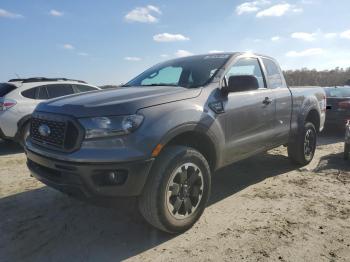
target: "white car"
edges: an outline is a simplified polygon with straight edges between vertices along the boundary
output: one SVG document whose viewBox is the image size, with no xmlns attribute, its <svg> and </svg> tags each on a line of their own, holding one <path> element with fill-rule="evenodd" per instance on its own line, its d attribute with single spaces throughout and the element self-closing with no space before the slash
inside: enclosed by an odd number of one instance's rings
<svg viewBox="0 0 350 262">
<path fill-rule="evenodd" d="M 36 106 L 42 101 L 67 95 L 91 91 L 100 90 L 100 88 L 88 84 L 83 81 L 63 78 L 29 78 L 25 79 L 14 79 L 10 80 L 6 83 L 0 83 L 0 138 L 6 140 L 14 140 L 22 144 L 26 137 L 28 136 L 30 128 L 30 117 Z"/>
</svg>

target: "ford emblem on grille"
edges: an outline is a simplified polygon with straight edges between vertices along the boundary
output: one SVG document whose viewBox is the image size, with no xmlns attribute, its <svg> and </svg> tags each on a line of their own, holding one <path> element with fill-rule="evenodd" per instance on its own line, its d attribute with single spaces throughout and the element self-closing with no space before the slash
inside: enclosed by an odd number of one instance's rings
<svg viewBox="0 0 350 262">
<path fill-rule="evenodd" d="M 46 137 L 47 137 L 51 134 L 51 130 L 49 126 L 45 124 L 43 124 L 39 126 L 38 130 L 41 136 Z"/>
</svg>

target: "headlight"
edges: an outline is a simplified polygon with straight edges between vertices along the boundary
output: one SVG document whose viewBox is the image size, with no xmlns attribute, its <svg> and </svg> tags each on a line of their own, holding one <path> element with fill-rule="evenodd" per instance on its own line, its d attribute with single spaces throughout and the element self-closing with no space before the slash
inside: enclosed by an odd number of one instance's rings
<svg viewBox="0 0 350 262">
<path fill-rule="evenodd" d="M 85 138 L 88 139 L 94 138 L 115 136 L 128 134 L 132 132 L 138 128 L 141 124 L 144 118 L 142 115 L 133 115 L 125 116 L 107 117 L 103 117 L 85 118 L 79 119 L 79 121 L 85 129 Z"/>
</svg>

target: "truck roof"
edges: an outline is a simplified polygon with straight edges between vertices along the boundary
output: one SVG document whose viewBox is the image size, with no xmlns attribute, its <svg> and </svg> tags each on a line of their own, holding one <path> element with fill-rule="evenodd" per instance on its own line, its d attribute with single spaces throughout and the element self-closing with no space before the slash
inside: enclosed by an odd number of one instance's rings
<svg viewBox="0 0 350 262">
<path fill-rule="evenodd" d="M 206 53 L 195 55 L 188 56 L 184 57 L 176 58 L 179 59 L 184 59 L 194 57 L 208 56 L 223 55 L 232 56 L 250 54 L 256 56 L 258 56 L 268 58 L 274 61 L 276 61 L 273 57 L 266 55 L 257 53 L 249 52 L 216 52 L 212 53 Z"/>
</svg>

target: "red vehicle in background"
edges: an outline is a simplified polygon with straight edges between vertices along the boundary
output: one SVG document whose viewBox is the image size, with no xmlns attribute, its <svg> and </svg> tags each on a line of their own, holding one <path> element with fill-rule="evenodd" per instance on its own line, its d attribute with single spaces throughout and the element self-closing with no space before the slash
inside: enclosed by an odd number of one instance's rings
<svg viewBox="0 0 350 262">
<path fill-rule="evenodd" d="M 328 129 L 339 129 L 343 130 L 348 120 L 350 120 L 350 86 L 344 86 L 342 87 L 328 87 L 324 88 L 326 93 L 327 99 L 327 110 L 325 126 Z"/>
</svg>

